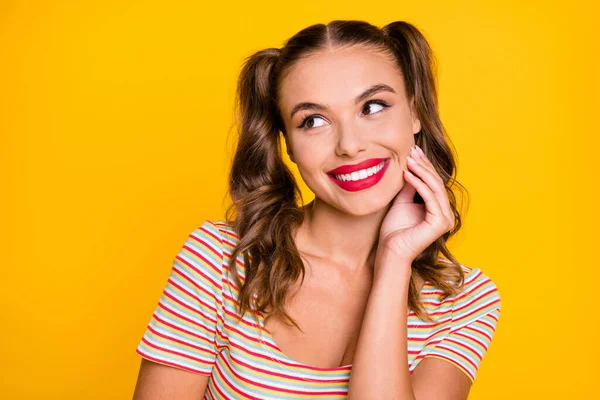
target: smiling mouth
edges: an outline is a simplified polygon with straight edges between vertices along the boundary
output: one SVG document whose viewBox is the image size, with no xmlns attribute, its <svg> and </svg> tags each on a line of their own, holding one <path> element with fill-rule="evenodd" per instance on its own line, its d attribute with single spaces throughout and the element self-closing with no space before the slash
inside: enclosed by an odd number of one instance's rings
<svg viewBox="0 0 600 400">
<path fill-rule="evenodd" d="M 344 174 L 327 174 L 330 180 L 343 190 L 349 192 L 358 192 L 372 187 L 378 184 L 383 177 L 390 164 L 390 159 L 386 159 L 375 166 Z"/>
<path fill-rule="evenodd" d="M 385 164 L 389 160 L 385 160 L 375 166 L 363 169 L 349 173 L 345 174 L 328 174 L 338 180 L 346 182 L 347 181 L 359 181 L 370 177 L 378 173 L 384 168 Z"/>
</svg>

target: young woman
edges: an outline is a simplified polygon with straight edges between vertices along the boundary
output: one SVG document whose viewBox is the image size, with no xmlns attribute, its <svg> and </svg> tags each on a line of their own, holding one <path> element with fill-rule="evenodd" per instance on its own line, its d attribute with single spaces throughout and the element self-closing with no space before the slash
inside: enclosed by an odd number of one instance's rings
<svg viewBox="0 0 600 400">
<path fill-rule="evenodd" d="M 239 139 L 230 175 L 230 192 L 233 202 L 225 220 L 207 220 L 191 233 L 174 261 L 170 277 L 137 351 L 143 358 L 134 399 L 236 399 L 466 399 L 499 320 L 500 298 L 496 285 L 478 268 L 461 265 L 444 244 L 462 225 L 453 190 L 457 185 L 455 160 L 438 113 L 433 55 L 425 38 L 413 25 L 398 20 L 380 29 L 363 21 L 335 21 L 308 27 L 289 39 L 282 49 L 261 49 L 246 60 L 238 82 Z M 293 176 L 281 158 L 281 141 L 285 141 L 288 154 L 316 198 L 305 206 Z"/>
</svg>

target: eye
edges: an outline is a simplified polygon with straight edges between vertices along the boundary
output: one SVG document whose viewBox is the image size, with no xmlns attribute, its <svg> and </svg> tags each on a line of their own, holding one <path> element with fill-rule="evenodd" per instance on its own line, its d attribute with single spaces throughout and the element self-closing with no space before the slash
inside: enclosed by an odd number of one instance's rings
<svg viewBox="0 0 600 400">
<path fill-rule="evenodd" d="M 378 111 L 371 113 L 366 114 L 369 115 L 374 114 L 378 112 L 379 112 L 385 108 L 389 107 L 390 106 L 386 103 L 382 101 L 378 100 L 373 100 L 366 102 L 364 106 L 363 107 L 363 111 L 369 109 L 367 110 L 372 110 L 371 106 L 378 106 L 382 108 Z"/>
<path fill-rule="evenodd" d="M 381 100 L 368 100 L 364 105 L 362 110 L 364 114 L 369 115 L 376 114 L 385 108 L 391 107 L 385 101 Z M 319 115 L 313 114 L 315 115 L 310 115 L 303 119 L 301 123 L 296 127 L 299 129 L 310 129 L 317 128 L 324 125 L 324 123 L 319 124 L 315 124 L 315 120 L 325 121 L 325 119 Z"/>
<path fill-rule="evenodd" d="M 308 124 L 308 121 L 312 121 L 315 119 L 323 119 L 323 118 L 317 115 L 311 115 L 305 118 L 304 118 L 300 125 L 296 128 L 303 129 L 310 129 L 315 128 L 320 126 L 315 126 L 313 121 L 313 124 Z M 306 125 L 311 125 L 309 126 Z"/>
</svg>

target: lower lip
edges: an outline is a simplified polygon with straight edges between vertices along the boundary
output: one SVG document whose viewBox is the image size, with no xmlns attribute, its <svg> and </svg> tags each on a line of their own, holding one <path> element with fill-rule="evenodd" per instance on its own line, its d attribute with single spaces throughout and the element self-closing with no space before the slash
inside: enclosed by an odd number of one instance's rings
<svg viewBox="0 0 600 400">
<path fill-rule="evenodd" d="M 387 169 L 389 165 L 390 159 L 386 160 L 382 169 L 376 173 L 366 178 L 355 181 L 343 181 L 338 179 L 331 175 L 328 175 L 331 180 L 343 189 L 347 191 L 354 192 L 362 190 L 367 189 L 375 185 L 380 181 Z"/>
</svg>

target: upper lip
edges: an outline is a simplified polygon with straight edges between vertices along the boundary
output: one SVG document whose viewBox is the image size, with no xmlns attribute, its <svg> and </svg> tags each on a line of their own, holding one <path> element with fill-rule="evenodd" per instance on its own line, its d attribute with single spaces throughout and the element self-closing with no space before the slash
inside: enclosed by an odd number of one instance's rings
<svg viewBox="0 0 600 400">
<path fill-rule="evenodd" d="M 328 174 L 346 174 L 365 169 L 375 166 L 379 164 L 387 158 L 373 158 L 361 162 L 356 164 L 343 165 L 328 172 Z"/>
</svg>

